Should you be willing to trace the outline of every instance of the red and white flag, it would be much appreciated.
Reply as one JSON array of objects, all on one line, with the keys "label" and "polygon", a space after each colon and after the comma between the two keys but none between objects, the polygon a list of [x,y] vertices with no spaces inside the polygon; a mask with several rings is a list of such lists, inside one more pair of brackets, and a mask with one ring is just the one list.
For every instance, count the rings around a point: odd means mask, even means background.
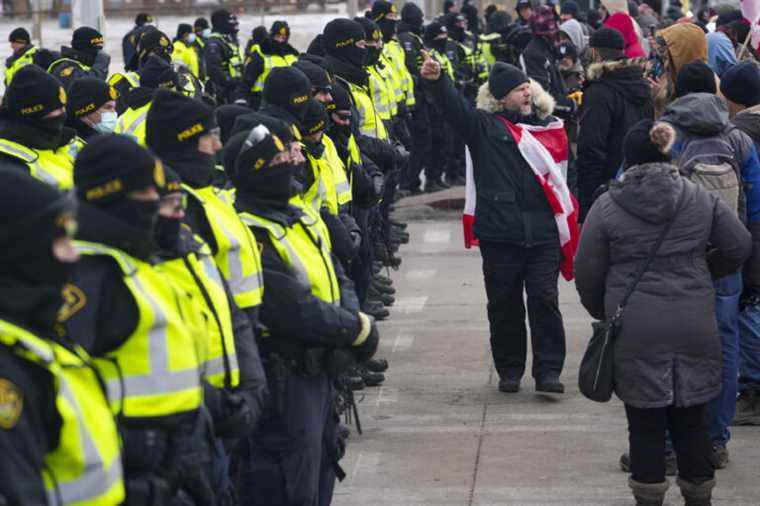
[{"label": "red and white flag", "polygon": [[[579,206],[575,198],[570,192],[566,182],[568,150],[568,140],[562,121],[557,120],[545,126],[538,126],[523,124],[514,124],[501,117],[497,116],[504,124],[515,140],[522,155],[533,171],[546,196],[555,216],[563,258],[560,269],[565,280],[573,280],[573,263],[579,240],[578,213]],[[469,150],[466,151],[466,194],[463,220],[465,248],[479,245],[473,231],[475,221],[476,199],[476,189],[473,173],[473,166]]]},{"label": "red and white flag", "polygon": [[[741,0],[740,4],[743,17],[749,22],[751,29],[751,47],[757,50],[760,44],[760,0]],[[743,44],[743,40],[737,42]]]}]

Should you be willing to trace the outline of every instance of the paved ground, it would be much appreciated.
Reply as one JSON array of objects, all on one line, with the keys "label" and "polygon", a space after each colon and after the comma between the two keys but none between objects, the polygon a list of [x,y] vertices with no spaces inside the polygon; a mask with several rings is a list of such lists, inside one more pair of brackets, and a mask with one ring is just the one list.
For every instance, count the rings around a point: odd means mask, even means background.
[{"label": "paved ground", "polygon": [[[626,484],[627,476],[617,469],[617,458],[626,448],[627,433],[622,405],[617,401],[602,405],[585,400],[577,391],[577,368],[591,326],[571,284],[561,284],[561,304],[568,336],[568,358],[564,380],[569,391],[560,402],[535,395],[531,378],[524,379],[522,392],[515,395],[500,394],[495,387],[496,378],[491,366],[479,253],[463,249],[459,221],[411,222],[412,243],[402,248],[403,266],[393,275],[399,295],[390,320],[382,324],[381,355],[391,360],[388,382],[382,388],[368,389],[360,406],[365,432],[363,436],[352,435],[349,451],[343,463],[349,477],[336,489],[335,506],[362,505],[633,505]],[[760,429],[738,427],[732,447],[732,464],[718,475],[715,505],[747,506],[760,504]],[[675,485],[669,495],[670,505],[683,504]]]}]

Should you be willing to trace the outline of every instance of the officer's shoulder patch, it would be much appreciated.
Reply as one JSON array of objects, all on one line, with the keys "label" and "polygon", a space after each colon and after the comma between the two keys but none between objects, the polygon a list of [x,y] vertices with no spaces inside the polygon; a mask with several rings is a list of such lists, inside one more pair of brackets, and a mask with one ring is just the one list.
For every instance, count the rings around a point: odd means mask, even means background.
[{"label": "officer's shoulder patch", "polygon": [[404,44],[404,49],[407,51],[411,51],[412,49],[412,45],[411,41],[404,41],[403,46]]},{"label": "officer's shoulder patch", "polygon": [[0,428],[5,429],[10,429],[14,428],[23,410],[23,394],[19,388],[12,382],[4,378],[0,378]]},{"label": "officer's shoulder patch", "polygon": [[85,294],[80,288],[73,284],[67,282],[64,286],[61,292],[62,293],[63,303],[57,315],[57,323],[63,323],[67,321],[74,315],[83,309],[87,303],[87,298]]},{"label": "officer's shoulder patch", "polygon": [[69,66],[62,69],[59,74],[62,77],[66,77],[70,76],[73,72],[74,70],[73,66]]}]

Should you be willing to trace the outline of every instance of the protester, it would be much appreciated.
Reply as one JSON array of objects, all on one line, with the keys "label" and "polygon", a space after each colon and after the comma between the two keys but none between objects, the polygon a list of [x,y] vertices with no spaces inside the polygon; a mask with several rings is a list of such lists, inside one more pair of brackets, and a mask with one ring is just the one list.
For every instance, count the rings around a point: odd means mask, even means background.
[{"label": "protester", "polygon": [[[665,431],[669,429],[678,457],[679,477],[677,481],[687,505],[709,504],[715,481],[707,419],[708,404],[720,391],[721,346],[717,323],[711,308],[715,307],[712,279],[736,271],[749,254],[751,239],[743,224],[726,204],[700,186],[679,176],[677,167],[669,163],[668,147],[674,142],[675,133],[672,128],[657,136],[657,144],[651,139],[652,120],[642,120],[631,128],[625,139],[624,173],[594,205],[585,221],[575,266],[576,286],[584,306],[595,319],[612,317],[648,254],[655,258],[642,276],[624,310],[623,323],[616,338],[614,378],[615,392],[624,403],[629,424],[632,474],[629,483],[638,505],[662,505],[668,486],[665,476]],[[659,237],[667,226],[671,226],[657,250],[653,251]]]}]

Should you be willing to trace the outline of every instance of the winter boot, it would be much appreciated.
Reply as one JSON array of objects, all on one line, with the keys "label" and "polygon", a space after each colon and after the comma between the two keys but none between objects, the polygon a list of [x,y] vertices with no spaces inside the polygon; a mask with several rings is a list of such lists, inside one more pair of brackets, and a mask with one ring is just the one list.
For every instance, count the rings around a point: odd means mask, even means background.
[{"label": "winter boot", "polygon": [[716,480],[714,478],[706,482],[697,485],[682,479],[677,477],[677,483],[685,500],[685,506],[711,506],[712,504],[711,499],[712,491],[716,484]]},{"label": "winter boot", "polygon": [[636,500],[636,506],[662,506],[664,501],[665,495],[669,487],[669,483],[666,481],[659,483],[642,483],[629,478],[629,485]]},{"label": "winter boot", "polygon": [[381,358],[372,358],[365,362],[364,365],[367,369],[373,372],[385,372],[389,367],[388,360]]},{"label": "winter boot", "polygon": [[732,425],[737,426],[755,426],[760,425],[760,393],[752,390],[746,390],[740,394],[737,400],[736,407],[736,413]]}]

